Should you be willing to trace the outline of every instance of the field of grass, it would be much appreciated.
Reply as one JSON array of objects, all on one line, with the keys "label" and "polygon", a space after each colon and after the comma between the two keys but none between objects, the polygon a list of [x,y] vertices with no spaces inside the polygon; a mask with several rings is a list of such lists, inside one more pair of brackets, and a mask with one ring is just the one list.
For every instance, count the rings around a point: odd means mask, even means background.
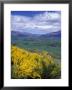
[{"label": "field of grass", "polygon": [[49,54],[47,51],[40,51],[42,52],[38,51],[40,52],[36,51],[30,51],[29,49],[29,51],[25,49],[22,49],[14,45],[12,45],[11,50],[11,78],[14,79],[38,79],[36,78],[41,79],[59,79],[61,76],[61,72],[60,65],[55,62],[54,58],[50,55]]},{"label": "field of grass", "polygon": [[50,55],[59,60],[61,59],[61,40],[62,39],[53,37],[51,38],[40,37],[36,36],[38,37],[31,36],[27,36],[17,35],[19,36],[15,35],[16,36],[12,35],[12,42],[10,43],[14,44],[19,47],[23,49],[26,49],[32,51],[36,51],[34,50],[41,51],[48,51],[46,52],[50,53]]}]

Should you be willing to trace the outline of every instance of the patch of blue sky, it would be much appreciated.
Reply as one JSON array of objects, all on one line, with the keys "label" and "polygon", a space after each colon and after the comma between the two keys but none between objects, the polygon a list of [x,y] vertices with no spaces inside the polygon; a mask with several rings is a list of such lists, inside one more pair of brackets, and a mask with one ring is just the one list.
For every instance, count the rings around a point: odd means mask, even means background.
[{"label": "patch of blue sky", "polygon": [[27,32],[35,34],[44,34],[52,32],[56,32],[61,30],[61,12],[59,11],[11,11],[11,29],[12,31],[16,31]]}]

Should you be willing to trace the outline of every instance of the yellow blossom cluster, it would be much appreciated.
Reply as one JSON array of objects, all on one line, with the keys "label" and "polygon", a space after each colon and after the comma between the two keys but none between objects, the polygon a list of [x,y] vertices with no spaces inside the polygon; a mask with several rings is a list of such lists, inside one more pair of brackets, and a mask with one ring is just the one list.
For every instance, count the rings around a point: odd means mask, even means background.
[{"label": "yellow blossom cluster", "polygon": [[[29,78],[30,80],[30,78],[34,79],[39,78],[44,78],[46,73],[47,71],[48,73],[48,67],[51,65],[55,65],[54,62],[53,58],[45,51],[41,52],[43,53],[36,52],[32,52],[22,49],[21,49],[16,46],[13,46],[12,44],[11,51],[11,68],[12,78],[16,78],[14,79],[18,78],[17,79],[25,78],[25,79]],[[53,73],[53,70],[52,71]]]}]

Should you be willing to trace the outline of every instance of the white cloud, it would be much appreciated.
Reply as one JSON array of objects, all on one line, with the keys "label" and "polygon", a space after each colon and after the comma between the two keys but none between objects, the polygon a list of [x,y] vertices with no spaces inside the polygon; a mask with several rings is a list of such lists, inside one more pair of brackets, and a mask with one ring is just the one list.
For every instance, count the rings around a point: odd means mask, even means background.
[{"label": "white cloud", "polygon": [[42,14],[40,14],[34,17],[35,20],[45,21],[50,20],[58,20],[60,18],[60,14],[55,12],[46,12]]},{"label": "white cloud", "polygon": [[[60,30],[61,26],[60,28],[60,18],[61,18],[59,13],[55,12],[43,12],[45,13],[37,14],[36,15],[32,17],[26,16],[15,15],[11,15],[11,30],[16,31],[20,31],[21,30],[23,32],[28,32],[35,33],[33,32],[39,33],[40,31],[48,33],[50,32],[54,32]],[[36,30],[38,31],[35,31]]]}]

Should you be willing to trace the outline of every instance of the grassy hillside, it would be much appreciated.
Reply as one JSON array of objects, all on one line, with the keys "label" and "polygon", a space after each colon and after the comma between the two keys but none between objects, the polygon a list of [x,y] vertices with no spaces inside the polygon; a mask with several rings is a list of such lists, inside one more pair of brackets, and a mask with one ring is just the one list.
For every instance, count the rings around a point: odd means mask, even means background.
[{"label": "grassy hillside", "polygon": [[17,45],[18,47],[32,51],[36,51],[34,50],[41,51],[46,51],[50,53],[50,55],[59,60],[61,59],[61,36],[59,34],[55,33],[53,33],[49,35],[41,35],[41,36],[29,34],[30,33],[26,34],[28,33],[24,34],[16,32],[13,32],[12,34],[12,38],[11,41],[12,39],[11,43]]},{"label": "grassy hillside", "polygon": [[28,79],[26,78],[33,79],[37,79],[35,78],[44,79],[53,79],[60,78],[61,71],[60,70],[60,66],[55,62],[53,57],[49,55],[50,54],[46,51],[39,52],[37,51],[33,52],[35,51],[29,51],[25,49],[22,49],[16,46],[13,46],[12,44],[11,51],[11,70],[12,68],[11,73],[11,77],[15,79],[18,78],[16,79],[21,79],[23,78]]}]

